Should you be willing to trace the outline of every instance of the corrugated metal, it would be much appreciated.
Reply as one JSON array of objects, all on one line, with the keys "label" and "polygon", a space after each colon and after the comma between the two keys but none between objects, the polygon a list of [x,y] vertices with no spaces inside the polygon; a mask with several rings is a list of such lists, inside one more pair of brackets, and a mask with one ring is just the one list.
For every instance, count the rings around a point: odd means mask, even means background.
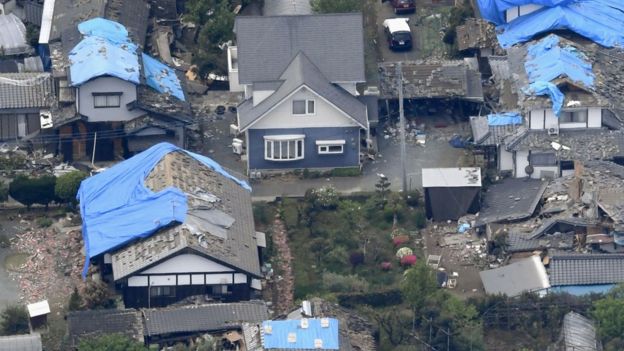
[{"label": "corrugated metal", "polygon": [[0,351],[42,351],[42,344],[41,339],[39,334],[28,334],[24,335],[0,336]]},{"label": "corrugated metal", "polygon": [[565,351],[593,351],[598,350],[598,344],[596,336],[596,329],[593,322],[589,319],[575,312],[569,312],[564,316],[561,338],[562,336],[563,346]]},{"label": "corrugated metal", "polygon": [[[265,349],[288,349],[293,350],[310,349],[339,350],[339,323],[337,319],[327,318],[328,326],[322,326],[322,319],[316,319],[299,320],[265,321],[262,324],[262,341]],[[307,327],[301,327],[307,321]],[[321,340],[320,348],[317,340]]]},{"label": "corrugated metal", "polygon": [[24,6],[25,18],[25,22],[35,25],[39,27],[41,25],[43,10],[43,4],[36,1],[31,0],[24,3],[23,8]]},{"label": "corrugated metal", "polygon": [[3,55],[17,55],[27,53],[32,50],[26,41],[26,28],[23,22],[18,17],[11,13],[8,15],[0,15],[0,28],[2,29],[0,32],[0,45]]},{"label": "corrugated metal", "polygon": [[310,4],[310,0],[265,0],[264,3],[263,14],[266,16],[293,15],[307,15],[312,14],[312,9]]}]

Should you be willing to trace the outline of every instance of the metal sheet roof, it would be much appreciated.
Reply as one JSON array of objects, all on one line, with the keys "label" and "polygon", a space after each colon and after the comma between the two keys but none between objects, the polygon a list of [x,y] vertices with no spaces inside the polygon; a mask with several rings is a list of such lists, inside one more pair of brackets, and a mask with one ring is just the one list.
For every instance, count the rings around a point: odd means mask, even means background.
[{"label": "metal sheet roof", "polygon": [[517,296],[524,292],[542,290],[550,287],[548,276],[539,256],[533,256],[525,259],[500,268],[493,269],[480,272],[481,279],[487,294],[504,294],[510,297]]},{"label": "metal sheet roof", "polygon": [[23,335],[0,336],[0,351],[42,351],[42,345],[41,338],[39,334],[27,334]]},{"label": "metal sheet roof", "polygon": [[0,15],[0,28],[2,29],[0,32],[0,47],[2,50],[3,55],[17,55],[27,53],[32,50],[30,46],[26,41],[26,28],[22,21],[18,17],[11,13],[7,15]]},{"label": "metal sheet roof", "polygon": [[310,0],[264,0],[263,15],[266,16],[296,15],[312,15],[312,8],[310,4]]},{"label": "metal sheet roof", "polygon": [[307,349],[338,350],[340,346],[339,343],[339,323],[338,319],[328,318],[321,319],[317,318],[310,319],[301,319],[273,321],[264,321],[262,324],[262,342],[265,349],[305,350]]},{"label": "metal sheet roof", "polygon": [[598,346],[599,344],[596,335],[596,328],[591,320],[573,311],[568,313],[564,316],[561,334],[562,351],[595,351],[599,349]]},{"label": "metal sheet roof", "polygon": [[480,168],[465,167],[463,168],[422,168],[422,184],[423,188],[438,187],[481,187],[481,175]]}]

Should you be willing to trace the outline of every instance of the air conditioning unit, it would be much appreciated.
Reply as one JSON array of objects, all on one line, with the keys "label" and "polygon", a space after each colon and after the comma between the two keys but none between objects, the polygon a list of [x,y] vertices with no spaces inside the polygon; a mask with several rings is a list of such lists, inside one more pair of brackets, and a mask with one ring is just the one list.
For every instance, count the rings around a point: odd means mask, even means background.
[{"label": "air conditioning unit", "polygon": [[558,135],[559,133],[559,128],[557,127],[549,127],[548,130],[548,134],[551,135]]},{"label": "air conditioning unit", "polygon": [[231,136],[235,136],[239,134],[239,130],[238,126],[234,124],[230,124],[230,134]]},{"label": "air conditioning unit", "polygon": [[232,149],[234,154],[241,155],[243,151],[243,147],[241,143],[233,143],[232,145]]}]

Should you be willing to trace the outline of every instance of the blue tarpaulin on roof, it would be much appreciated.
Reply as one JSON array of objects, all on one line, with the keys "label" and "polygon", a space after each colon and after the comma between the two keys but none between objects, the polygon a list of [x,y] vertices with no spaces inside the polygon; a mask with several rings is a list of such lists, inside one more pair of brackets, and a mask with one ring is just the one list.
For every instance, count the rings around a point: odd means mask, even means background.
[{"label": "blue tarpaulin on roof", "polygon": [[[308,319],[308,328],[301,328],[301,320],[295,320],[265,321],[262,323],[263,343],[264,349],[294,349],[301,350],[308,349],[339,350],[339,323],[337,319],[328,318],[329,326],[324,328],[321,324],[321,319]],[[317,339],[322,340],[322,347],[315,347],[315,341]],[[295,335],[289,342],[289,334]]]},{"label": "blue tarpaulin on roof", "polygon": [[549,82],[540,81],[529,84],[529,86],[524,88],[523,91],[526,95],[548,95],[552,101],[553,107],[553,111],[557,117],[558,115],[559,117],[564,100],[564,95],[555,84]]},{"label": "blue tarpaulin on roof", "polygon": [[166,154],[176,151],[183,151],[213,170],[236,182],[246,189],[251,190],[248,184],[232,176],[217,163],[210,158],[187,151],[168,143],[160,143],[133,157],[117,164],[109,169],[83,181],[76,196],[79,201],[83,223],[82,230],[86,255],[85,268],[82,275],[85,276],[91,258],[109,251],[131,241],[149,236],[161,228],[175,222],[184,223],[187,213],[187,199],[185,193],[173,186],[156,193],[144,186],[144,180],[155,166]]},{"label": "blue tarpaulin on roof", "polygon": [[70,77],[72,86],[78,86],[94,78],[106,75],[113,76],[139,85],[140,73],[137,46],[128,40],[126,28],[117,23],[99,18],[94,18],[78,25],[79,29],[86,36],[69,52],[70,70]]},{"label": "blue tarpaulin on roof", "polygon": [[488,121],[488,125],[493,126],[513,125],[522,124],[522,117],[519,113],[513,112],[504,112],[506,113],[492,114],[487,116]]},{"label": "blue tarpaulin on roof", "polygon": [[129,42],[129,34],[126,28],[119,23],[102,18],[94,18],[78,24],[78,31],[85,36],[96,36],[104,38],[117,43],[122,43]]},{"label": "blue tarpaulin on roof", "polygon": [[144,53],[142,54],[143,70],[147,85],[162,93],[167,93],[174,96],[183,101],[185,100],[185,98],[180,81],[174,70],[161,62]]},{"label": "blue tarpaulin on roof", "polygon": [[544,81],[551,81],[559,77],[566,77],[575,82],[588,88],[593,87],[594,79],[594,74],[592,70],[592,66],[585,55],[572,46],[561,47],[560,40],[558,36],[552,34],[528,47],[527,56],[527,60],[525,66],[529,82]]},{"label": "blue tarpaulin on roof", "polygon": [[[537,34],[555,30],[566,29],[573,31],[597,43],[607,47],[624,46],[624,1],[618,0],[477,0],[481,13],[484,18],[498,25],[497,30],[499,43],[504,48],[530,40]],[[528,4],[544,5],[544,7],[531,13],[519,17],[506,24],[504,10],[514,7]]]}]

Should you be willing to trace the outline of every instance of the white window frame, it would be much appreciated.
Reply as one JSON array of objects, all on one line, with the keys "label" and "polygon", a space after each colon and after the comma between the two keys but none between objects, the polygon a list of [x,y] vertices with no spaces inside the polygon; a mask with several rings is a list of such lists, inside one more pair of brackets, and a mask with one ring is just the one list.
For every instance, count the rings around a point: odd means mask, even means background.
[{"label": "white window frame", "polygon": [[[313,99],[293,99],[292,102],[292,114],[295,116],[304,116],[315,115],[316,113],[316,107],[315,100]],[[305,102],[305,112],[303,113],[295,113],[295,111],[294,106],[295,102],[303,102],[301,101]],[[312,109],[310,109],[310,104],[312,104]]]},{"label": "white window frame", "polygon": [[[316,142],[318,154],[343,154],[344,152],[344,148],[345,140],[317,140]],[[331,146],[332,147],[336,147],[336,146],[340,147],[340,151],[330,151]]]},{"label": "white window frame", "polygon": [[[305,155],[305,135],[277,135],[273,136],[264,136],[264,159],[270,161],[278,161],[283,162],[294,161],[304,159]],[[294,150],[292,153],[290,148],[294,146]]]}]

